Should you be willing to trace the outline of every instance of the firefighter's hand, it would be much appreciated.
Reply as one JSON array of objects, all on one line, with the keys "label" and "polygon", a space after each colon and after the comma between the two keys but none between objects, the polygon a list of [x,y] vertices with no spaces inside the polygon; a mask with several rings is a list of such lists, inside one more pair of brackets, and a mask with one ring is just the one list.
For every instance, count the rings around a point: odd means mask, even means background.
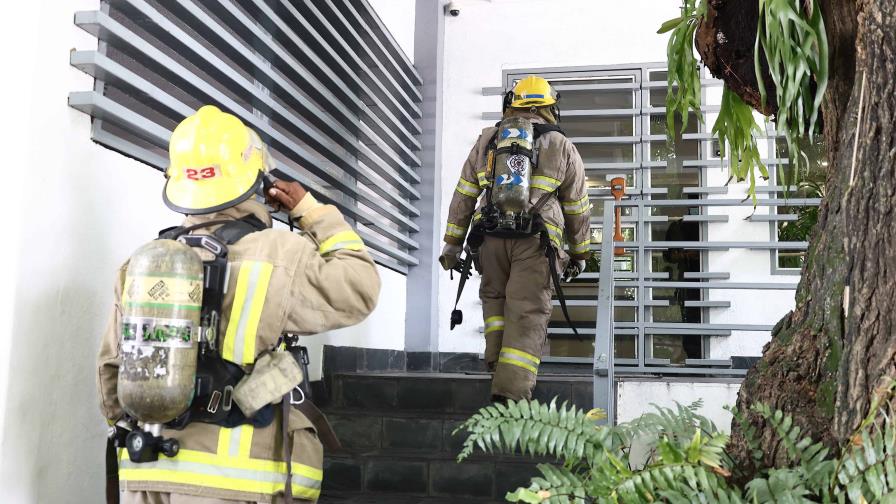
[{"label": "firefighter's hand", "polygon": [[303,186],[297,182],[288,182],[276,179],[267,194],[266,203],[270,205],[279,211],[284,211],[288,213],[293,210],[304,197],[307,192]]},{"label": "firefighter's hand", "polygon": [[441,254],[438,260],[444,270],[451,270],[459,263],[462,250],[460,246],[450,244],[446,244],[443,249]]},{"label": "firefighter's hand", "polygon": [[565,269],[563,275],[563,279],[565,282],[569,282],[577,277],[584,271],[585,267],[585,260],[570,260]]}]

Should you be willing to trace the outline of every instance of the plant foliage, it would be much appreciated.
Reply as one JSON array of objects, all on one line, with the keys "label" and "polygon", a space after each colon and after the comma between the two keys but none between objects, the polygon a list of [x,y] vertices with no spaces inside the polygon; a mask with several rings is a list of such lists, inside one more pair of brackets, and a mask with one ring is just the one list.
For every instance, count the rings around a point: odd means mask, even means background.
[{"label": "plant foliage", "polygon": [[701,123],[702,117],[700,110],[701,101],[700,97],[701,93],[699,69],[693,48],[694,35],[699,21],[705,14],[706,6],[703,0],[698,5],[695,0],[683,0],[680,17],[665,21],[657,33],[671,32],[667,48],[668,60],[668,91],[666,97],[667,136],[670,146],[675,136],[675,115],[678,114],[681,119],[681,132],[685,130],[689,117],[689,111],[694,111]]},{"label": "plant foliage", "polygon": [[[538,464],[539,476],[532,479],[530,485],[506,494],[506,501],[529,503],[632,503],[659,502],[676,504],[705,503],[845,503],[896,502],[896,427],[889,414],[894,395],[894,382],[888,381],[876,394],[868,415],[847,444],[839,449],[839,457],[832,457],[830,448],[806,436],[794,418],[760,403],[751,408],[772,426],[787,459],[782,466],[762,469],[743,489],[731,483],[732,462],[724,451],[729,438],[698,412],[700,403],[672,408],[658,407],[634,421],[616,426],[598,425],[596,421],[605,417],[598,409],[587,412],[554,401],[547,405],[534,401],[511,401],[506,405],[494,405],[482,409],[457,429],[469,433],[458,461],[462,461],[476,450],[557,458],[558,465]],[[757,460],[761,459],[761,444],[752,438],[754,430],[743,429]],[[645,457],[634,456],[633,445],[648,450]],[[735,416],[736,421],[746,424],[746,420]]]},{"label": "plant foliage", "polygon": [[828,81],[828,64],[829,54],[825,26],[820,9],[813,0],[759,0],[759,19],[754,54],[754,64],[762,100],[767,100],[767,93],[762,76],[761,57],[765,55],[774,84],[778,106],[776,126],[786,137],[791,164],[799,169],[808,167],[808,159],[801,147],[800,139],[807,133],[811,139],[815,133],[820,106]]},{"label": "plant foliage", "polygon": [[[817,130],[819,110],[828,80],[828,64],[829,54],[824,23],[820,9],[814,0],[759,0],[759,19],[754,54],[754,64],[759,90],[763,100],[767,99],[761,64],[763,56],[768,62],[778,104],[775,128],[785,137],[793,175],[799,181],[813,166],[805,151],[803,137],[808,134],[810,141]],[[705,0],[682,0],[681,16],[663,23],[658,33],[671,32],[667,48],[669,88],[666,99],[667,123],[667,143],[672,144],[676,134],[674,123],[676,114],[681,118],[681,131],[686,127],[689,111],[695,111],[701,121],[700,75],[693,49],[693,41],[697,26],[706,12]],[[764,178],[768,177],[767,169],[760,159],[756,136],[761,130],[753,118],[751,108],[725,86],[721,110],[712,131],[719,137],[722,157],[730,156],[732,175],[739,181],[750,179],[750,194],[755,202],[756,170]]]},{"label": "plant foliage", "polygon": [[738,95],[725,87],[723,91],[722,101],[719,114],[712,130],[713,134],[718,136],[721,152],[721,157],[726,157],[726,143],[730,149],[730,168],[732,175],[740,182],[749,177],[749,192],[755,203],[756,171],[765,179],[769,178],[766,166],[761,162],[755,134],[761,131],[754,118],[752,108],[742,101]]}]

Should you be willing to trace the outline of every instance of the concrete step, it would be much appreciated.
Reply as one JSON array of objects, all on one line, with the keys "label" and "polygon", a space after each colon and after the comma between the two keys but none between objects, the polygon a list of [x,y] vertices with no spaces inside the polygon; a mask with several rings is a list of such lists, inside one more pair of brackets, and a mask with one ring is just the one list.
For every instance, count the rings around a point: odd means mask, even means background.
[{"label": "concrete step", "polygon": [[[455,497],[443,497],[417,496],[397,494],[380,493],[376,494],[348,493],[340,492],[322,496],[318,502],[320,504],[458,504],[460,501]],[[472,504],[496,504],[507,501],[501,500],[471,498],[467,497],[461,502]]]},{"label": "concrete step", "polygon": [[[325,458],[322,502],[392,503],[455,502],[502,502],[505,494],[521,486],[528,486],[530,478],[538,474],[535,464],[548,460],[477,453],[461,464],[455,462],[466,435],[452,435],[455,428],[479,409],[490,404],[490,375],[483,373],[346,373],[331,376],[330,399],[324,409],[345,449],[337,453],[327,453]],[[567,401],[590,410],[593,390],[591,376],[556,375],[539,377],[533,397],[546,402],[557,396],[559,402]]]},{"label": "concrete step", "polygon": [[[329,407],[391,412],[400,411],[426,413],[464,414],[468,416],[490,403],[491,394],[490,389],[491,375],[483,373],[472,374],[424,373],[342,373],[333,377]],[[591,376],[556,375],[552,376],[540,376],[532,397],[546,402],[557,396],[558,402],[568,401],[584,408],[591,409],[593,384]]]},{"label": "concrete step", "polygon": [[[324,469],[323,495],[328,496],[347,492],[359,495],[393,494],[450,498],[454,498],[456,502],[467,502],[467,498],[500,501],[506,493],[522,486],[528,486],[531,477],[538,475],[535,460],[524,457],[516,457],[479,455],[458,464],[453,455],[435,454],[427,456],[409,452],[403,453],[392,450],[347,456],[335,455],[326,457]],[[382,500],[378,502],[393,502]]]}]

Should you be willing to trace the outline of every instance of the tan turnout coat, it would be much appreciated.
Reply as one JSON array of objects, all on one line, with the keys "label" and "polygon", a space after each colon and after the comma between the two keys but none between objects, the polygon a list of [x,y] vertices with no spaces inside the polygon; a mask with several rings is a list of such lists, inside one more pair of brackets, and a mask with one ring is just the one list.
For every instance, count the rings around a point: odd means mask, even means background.
[{"label": "tan turnout coat", "polygon": [[[327,205],[312,209],[303,216],[298,225],[307,233],[303,236],[281,229],[268,229],[250,234],[229,247],[229,282],[223,305],[219,347],[223,357],[250,371],[257,355],[273,347],[284,331],[302,334],[314,334],[358,323],[371,312],[377,301],[380,283],[377,271],[361,240],[335,207]],[[280,433],[280,415],[278,407],[277,419],[268,427],[256,429],[246,425],[231,429],[195,422],[180,431],[165,429],[162,436],[179,439],[181,450],[175,458],[160,457],[159,462],[132,464],[124,452],[120,460],[120,477],[124,490],[175,493],[215,498],[268,503],[284,489],[286,470]],[[311,421],[292,408],[287,426],[294,439],[292,455],[293,495],[300,501],[317,501],[322,478],[322,448]],[[103,415],[112,423],[124,415],[117,399],[120,324],[122,315],[121,298],[126,269],[126,265],[121,268],[115,287],[115,306],[102,339],[98,362],[98,385]],[[251,213],[271,225],[271,216],[262,204],[248,201],[215,214],[187,217],[185,225],[223,218],[239,218]],[[195,231],[202,234],[211,233],[215,226]]]},{"label": "tan turnout coat", "polygon": [[[571,141],[559,132],[549,132],[540,136],[536,145],[539,149],[538,163],[530,177],[530,204],[534,205],[545,192],[553,193],[556,197],[550,197],[541,212],[552,241],[558,249],[562,250],[564,242],[568,247],[569,255],[574,259],[587,259],[590,254],[590,229],[591,205],[588,197],[583,162],[577,150]],[[488,147],[498,128],[490,127],[484,129],[466,160],[450,204],[444,241],[449,244],[462,245],[472,220],[485,204],[485,197],[480,198],[491,182],[486,173]],[[528,119],[534,123],[546,123],[542,117],[528,112],[510,112]]]}]

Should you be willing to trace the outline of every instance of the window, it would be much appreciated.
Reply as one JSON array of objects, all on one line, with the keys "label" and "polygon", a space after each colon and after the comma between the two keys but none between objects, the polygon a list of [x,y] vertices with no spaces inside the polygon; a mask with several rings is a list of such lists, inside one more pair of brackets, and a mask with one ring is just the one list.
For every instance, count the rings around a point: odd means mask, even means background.
[{"label": "window", "polygon": [[[643,287],[647,278],[682,282],[688,273],[700,272],[704,261],[699,250],[682,247],[681,242],[699,242],[702,236],[700,220],[689,217],[701,214],[701,207],[686,205],[687,200],[700,198],[702,161],[708,142],[702,136],[697,120],[692,118],[683,134],[678,134],[673,145],[667,145],[665,108],[666,73],[661,66],[635,65],[630,67],[607,69],[600,68],[552,72],[526,71],[508,72],[504,84],[511,87],[515,80],[531,73],[538,73],[548,78],[561,95],[561,126],[577,147],[585,163],[589,192],[595,204],[592,219],[592,241],[594,250],[598,249],[603,238],[602,200],[609,198],[609,180],[617,175],[625,178],[629,197],[634,199],[669,200],[674,205],[650,207],[623,207],[621,227],[625,241],[668,242],[676,246],[660,249],[633,249],[615,259],[611,267],[637,286],[616,288],[614,315],[616,323],[615,354],[619,362],[634,362],[642,355],[648,359],[668,359],[670,363],[684,363],[685,359],[700,359],[706,356],[703,336],[670,329],[667,335],[651,329],[650,324],[695,324],[703,322],[703,310],[688,303],[701,299],[701,291],[693,289]],[[593,258],[585,275],[565,288],[576,328],[593,336],[596,311],[597,271],[602,266]],[[549,330],[549,355],[557,357],[577,357],[591,359],[594,340],[579,341],[571,335],[559,310],[555,310]],[[640,340],[647,347],[642,351]]]},{"label": "window", "polygon": [[[818,204],[804,204],[805,201],[813,201],[821,197],[824,191],[825,179],[828,163],[825,157],[825,147],[820,138],[812,144],[807,141],[803,147],[807,157],[806,165],[797,178],[792,167],[786,165],[770,175],[770,184],[773,188],[772,195],[777,198],[796,203],[776,206],[772,222],[772,234],[777,241],[801,243],[808,242],[818,219]],[[773,251],[773,272],[788,274],[799,274],[805,260],[806,250],[802,248],[796,249],[779,248]],[[787,145],[785,139],[775,139],[773,145],[779,157],[787,157]]]},{"label": "window", "polygon": [[419,158],[420,78],[365,0],[324,3],[229,2],[210,7],[201,2],[181,2],[104,0],[100,11],[76,13],[75,24],[98,36],[98,51],[73,51],[71,64],[97,78],[94,90],[70,93],[69,105],[94,117],[92,136],[96,142],[162,170],[167,166],[167,141],[173,127],[202,104],[212,103],[238,116],[264,138],[277,160],[278,176],[301,181],[323,201],[337,205],[355,225],[378,263],[402,272],[418,261],[411,255],[418,245],[411,235],[420,228],[415,224]]}]

